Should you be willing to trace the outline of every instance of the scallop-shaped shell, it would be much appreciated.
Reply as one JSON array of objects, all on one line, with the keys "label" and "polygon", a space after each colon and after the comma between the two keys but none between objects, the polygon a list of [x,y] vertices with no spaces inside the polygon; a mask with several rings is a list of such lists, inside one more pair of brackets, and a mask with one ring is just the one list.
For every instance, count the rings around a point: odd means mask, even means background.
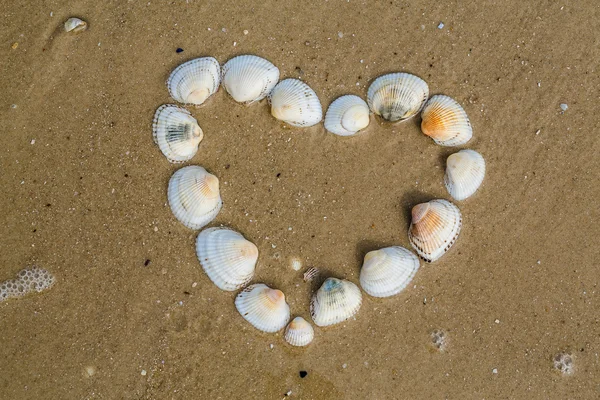
[{"label": "scallop-shaped shell", "polygon": [[345,320],[353,316],[360,308],[362,301],[362,296],[359,288],[353,283],[346,280],[342,280],[330,277],[326,279],[322,285],[314,295],[311,300],[310,307],[311,316],[316,325],[321,327],[336,324]]},{"label": "scallop-shaped shell", "polygon": [[370,121],[370,111],[366,102],[359,97],[354,95],[344,95],[332,102],[327,111],[324,122],[324,126],[330,132],[342,136],[350,136],[367,127]]},{"label": "scallop-shaped shell", "polygon": [[271,113],[276,119],[281,120],[293,126],[302,127],[308,127],[316,124],[320,122],[322,118],[322,108],[319,100],[315,92],[305,83],[296,79],[285,79],[276,85],[269,95],[269,101],[271,105]]},{"label": "scallop-shaped shell", "polygon": [[376,114],[391,122],[402,121],[410,118],[416,115],[423,107],[429,95],[429,89],[427,83],[420,78],[414,75],[406,73],[391,73],[378,78],[369,86],[367,99],[370,109]]},{"label": "scallop-shaped shell", "polygon": [[197,237],[196,246],[196,253],[202,267],[208,276],[216,286],[225,291],[234,291],[246,285],[252,279],[258,257],[258,249],[253,243],[247,240],[239,233],[227,228],[216,227],[203,230]]},{"label": "scallop-shaped shell", "polygon": [[408,250],[399,246],[394,246],[372,251],[366,254],[360,274],[360,284],[364,291],[370,295],[376,297],[388,297],[399,293],[408,285],[415,275],[420,265],[418,257]]},{"label": "scallop-shaped shell", "polygon": [[216,217],[222,206],[222,202],[219,190],[219,181],[217,177],[209,173],[203,168],[199,166],[187,166],[176,171],[172,176],[169,182],[168,191],[168,201],[172,211],[176,218],[187,227],[195,230],[200,229],[209,223]]},{"label": "scallop-shaped shell", "polygon": [[222,83],[226,90],[235,101],[249,104],[261,100],[266,97],[277,83],[279,79],[279,69],[266,59],[252,55],[241,55],[231,59],[222,67]]},{"label": "scallop-shaped shell", "polygon": [[290,322],[286,328],[285,333],[285,340],[293,346],[301,347],[306,346],[311,343],[314,337],[314,330],[311,324],[301,317],[296,317]]},{"label": "scallop-shaped shell", "polygon": [[173,163],[177,163],[184,162],[192,158],[196,154],[199,144],[203,138],[203,132],[197,122],[186,109],[180,107],[172,104],[167,104],[159,107],[154,115],[153,126],[153,137],[154,141],[168,160]]},{"label": "scallop-shaped shell", "polygon": [[285,296],[280,290],[272,289],[264,284],[254,284],[249,286],[239,293],[235,300],[235,304],[238,311],[251,325],[260,330],[266,332],[276,332],[284,328],[290,319],[290,309],[285,300]]},{"label": "scallop-shaped shell", "polygon": [[184,63],[175,68],[170,75],[167,81],[167,85],[169,93],[173,99],[181,103],[199,105],[203,104],[208,97],[215,93],[218,89],[220,81],[220,66],[217,60],[212,57],[204,57],[191,60]]},{"label": "scallop-shaped shell", "polygon": [[412,212],[412,221],[408,232],[409,240],[412,246],[423,259],[428,262],[432,262],[438,259],[449,250],[456,240],[459,234],[462,224],[462,219],[460,211],[455,205],[448,201],[444,200],[433,200],[426,203],[422,203],[413,207]]},{"label": "scallop-shaped shell", "polygon": [[473,150],[467,149],[458,152],[449,156],[447,160],[446,173],[444,179],[445,185],[450,195],[456,200],[463,200],[474,194],[483,181],[485,174],[485,160],[479,153]]},{"label": "scallop-shaped shell", "polygon": [[77,33],[82,32],[86,30],[88,26],[86,22],[78,18],[72,17],[66,20],[64,24],[64,30],[67,32]]},{"label": "scallop-shaped shell", "polygon": [[423,109],[421,116],[422,116],[421,129],[424,134],[430,137],[438,144],[444,146],[458,146],[464,144],[470,140],[472,136],[472,128],[468,116],[460,104],[450,97],[443,95],[435,95],[428,101]]}]

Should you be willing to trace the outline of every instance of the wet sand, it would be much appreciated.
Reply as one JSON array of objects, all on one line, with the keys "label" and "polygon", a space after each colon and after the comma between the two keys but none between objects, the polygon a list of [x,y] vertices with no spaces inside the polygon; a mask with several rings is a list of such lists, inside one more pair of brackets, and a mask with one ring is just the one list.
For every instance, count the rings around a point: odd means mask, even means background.
[{"label": "wet sand", "polygon": [[[597,398],[600,393],[600,272],[598,184],[600,143],[598,133],[600,5],[591,0],[559,3],[550,1],[454,2],[446,5],[433,1],[388,2],[330,1],[309,2],[245,1],[102,2],[80,1],[4,4],[0,120],[1,209],[0,280],[12,278],[22,268],[35,264],[54,272],[58,282],[49,291],[0,304],[0,399],[200,399],[277,398],[322,399],[520,399]],[[234,293],[220,292],[200,269],[194,250],[195,233],[177,222],[166,203],[166,184],[178,165],[169,164],[151,140],[151,121],[156,107],[171,101],[164,82],[175,65],[199,56],[212,55],[221,62],[245,52],[266,57],[280,68],[281,76],[301,78],[317,92],[325,109],[339,94],[365,95],[369,83],[384,72],[407,71],[426,79],[432,93],[448,94],[462,103],[474,126],[474,137],[465,147],[479,151],[487,159],[487,177],[476,195],[459,204],[465,227],[453,249],[438,262],[423,265],[409,288],[393,298],[379,300],[366,296],[357,318],[327,329],[316,329],[315,341],[306,350],[287,347],[280,334],[261,334],[240,317],[233,305]],[[292,128],[273,119],[265,102],[244,108],[220,90],[203,108],[191,109],[206,135],[192,164],[202,165],[220,178],[224,208],[211,226],[226,225],[243,233],[260,248],[255,280],[284,290],[293,314],[309,318],[310,286],[289,265],[289,257],[298,256],[304,264],[356,282],[364,253],[389,244],[409,247],[407,236],[411,207],[421,201],[448,197],[442,182],[446,157],[456,150],[437,146],[420,132],[418,120],[389,125],[374,118],[367,132],[348,139],[326,133],[322,125],[307,129]],[[61,31],[61,24],[72,15],[88,20],[91,29],[74,37]],[[562,351],[573,355],[574,374],[565,376],[553,368],[553,358]],[[441,353],[432,345],[431,331],[444,330],[448,346]]]}]

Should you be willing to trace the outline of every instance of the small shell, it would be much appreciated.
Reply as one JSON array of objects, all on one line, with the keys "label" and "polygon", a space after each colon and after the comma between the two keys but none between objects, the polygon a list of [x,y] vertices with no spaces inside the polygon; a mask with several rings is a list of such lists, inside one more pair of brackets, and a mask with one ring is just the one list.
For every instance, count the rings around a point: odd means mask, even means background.
[{"label": "small shell", "polygon": [[438,144],[444,146],[458,146],[464,144],[470,140],[472,136],[472,128],[468,116],[460,104],[450,97],[443,95],[434,95],[427,103],[423,109],[421,116],[422,116],[421,129],[424,134],[430,137]]},{"label": "small shell", "polygon": [[353,283],[346,280],[342,280],[330,277],[326,279],[323,284],[313,296],[310,303],[310,308],[311,316],[316,325],[321,327],[335,324],[346,320],[354,315],[360,308],[362,301],[362,296],[359,288]]},{"label": "small shell", "polygon": [[71,16],[64,24],[64,30],[67,32],[78,33],[82,32],[86,30],[88,26],[86,22],[78,18],[72,17]]},{"label": "small shell", "polygon": [[463,200],[474,194],[483,181],[485,174],[485,159],[476,151],[467,149],[458,152],[449,156],[447,160],[446,173],[444,179],[445,185],[450,195],[456,200]]},{"label": "small shell", "polygon": [[266,97],[277,83],[279,79],[279,69],[266,59],[252,55],[241,55],[231,59],[222,67],[222,79],[223,85],[227,91],[235,101],[249,104],[261,100]]},{"label": "small shell", "polygon": [[203,168],[199,166],[187,166],[176,171],[172,176],[169,182],[168,191],[168,200],[172,211],[176,218],[186,226],[195,230],[200,229],[212,221],[219,212],[222,206],[222,202],[219,190],[219,181],[217,177],[209,173]]},{"label": "small shell", "polygon": [[370,295],[376,297],[388,297],[399,293],[408,285],[415,275],[419,267],[419,259],[411,252],[403,247],[393,246],[370,252],[366,254],[360,274],[360,284],[364,291]]},{"label": "small shell", "polygon": [[197,122],[186,109],[170,104],[159,106],[154,116],[153,125],[153,137],[154,141],[159,147],[162,152],[170,162],[175,163],[185,162],[190,159],[196,154],[199,144],[203,138],[203,132]]},{"label": "small shell", "polygon": [[220,65],[216,59],[212,57],[204,57],[191,60],[184,63],[175,68],[170,75],[167,81],[168,90],[172,98],[181,103],[199,105],[203,104],[208,97],[215,93],[218,89],[220,81]]},{"label": "small shell", "polygon": [[281,120],[293,126],[302,127],[308,127],[316,124],[320,122],[322,118],[322,110],[320,102],[315,92],[305,83],[296,79],[285,79],[276,85],[269,95],[269,101],[271,105],[271,113],[276,119]]},{"label": "small shell", "polygon": [[309,267],[311,268],[307,269],[303,275],[303,278],[305,282],[310,282],[314,280],[320,273],[319,269],[315,267]]},{"label": "small shell", "polygon": [[429,93],[429,89],[427,83],[420,78],[414,75],[406,73],[391,73],[377,78],[370,86],[368,90],[368,103],[371,110],[376,114],[391,122],[402,121],[411,118],[420,111],[427,100]]},{"label": "small shell", "polygon": [[285,295],[280,290],[272,289],[264,284],[254,284],[249,286],[239,293],[235,300],[235,304],[238,311],[251,325],[260,330],[266,332],[276,332],[284,328],[290,318],[290,309],[285,300]]},{"label": "small shell", "polygon": [[293,346],[301,347],[306,346],[311,343],[314,337],[314,330],[310,323],[301,317],[296,317],[290,322],[286,328],[285,333],[285,340]]},{"label": "small shell", "polygon": [[216,227],[203,230],[197,237],[196,246],[196,253],[202,267],[208,276],[216,286],[225,291],[234,291],[244,286],[252,279],[258,257],[258,249],[253,243],[247,240],[239,233],[227,228]]},{"label": "small shell", "polygon": [[342,136],[350,136],[367,127],[370,121],[370,112],[367,103],[359,97],[354,95],[344,95],[332,102],[328,109],[325,117],[324,126],[330,132]]},{"label": "small shell", "polygon": [[433,200],[426,203],[419,204],[413,207],[412,212],[412,221],[408,232],[409,240],[412,246],[423,259],[428,262],[432,262],[438,259],[449,250],[456,240],[459,234],[462,224],[462,219],[460,211],[455,205],[448,201],[444,200]]}]

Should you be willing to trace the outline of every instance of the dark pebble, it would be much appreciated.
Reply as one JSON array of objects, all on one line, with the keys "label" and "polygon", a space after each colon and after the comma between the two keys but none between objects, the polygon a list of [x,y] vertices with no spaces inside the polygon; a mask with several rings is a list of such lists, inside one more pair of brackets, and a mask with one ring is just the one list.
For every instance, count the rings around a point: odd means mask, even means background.
[{"label": "dark pebble", "polygon": [[182,48],[177,48],[176,51],[176,53],[180,53],[184,51]]},{"label": "dark pebble", "polygon": [[150,263],[151,262],[150,259],[146,259],[144,263],[145,266],[148,266]]},{"label": "dark pebble", "polygon": [[301,371],[300,370],[299,375],[301,378],[305,378],[308,374],[308,372],[306,371]]}]

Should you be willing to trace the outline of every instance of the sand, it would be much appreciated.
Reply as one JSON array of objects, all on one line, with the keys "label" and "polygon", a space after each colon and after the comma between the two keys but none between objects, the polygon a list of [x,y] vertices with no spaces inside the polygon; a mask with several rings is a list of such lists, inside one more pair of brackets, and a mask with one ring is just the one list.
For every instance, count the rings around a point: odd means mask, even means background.
[{"label": "sand", "polygon": [[[369,2],[338,0],[312,2],[254,1],[91,1],[3,3],[1,35],[0,176],[1,188],[0,280],[12,278],[20,269],[34,264],[54,272],[58,282],[47,292],[0,303],[0,399],[277,399],[286,397],[304,399],[591,399],[600,396],[600,273],[598,184],[600,143],[598,132],[600,6],[594,0],[564,1]],[[437,263],[423,265],[409,288],[393,298],[379,300],[366,296],[356,319],[317,332],[309,348],[291,349],[278,334],[259,333],[240,317],[233,305],[235,294],[217,290],[199,267],[194,248],[195,234],[176,221],[166,203],[166,184],[178,165],[169,164],[151,140],[151,120],[156,107],[171,101],[164,82],[173,67],[194,57],[212,55],[222,62],[244,52],[264,56],[280,68],[282,77],[303,78],[318,94],[324,107],[341,94],[365,95],[369,83],[384,72],[407,71],[423,77],[433,93],[449,94],[464,106],[474,127],[474,138],[465,146],[483,153],[489,169],[477,195],[458,203],[464,217],[464,228],[454,248]],[[420,133],[418,119],[392,125],[373,118],[369,130],[353,138],[342,138],[326,133],[322,125],[307,129],[292,128],[272,118],[265,102],[244,108],[220,90],[203,108],[191,109],[206,135],[192,164],[201,164],[220,178],[224,208],[212,225],[233,227],[259,246],[260,257],[255,280],[284,290],[293,313],[309,319],[308,304],[312,287],[288,263],[294,256],[330,275],[356,281],[365,252],[389,245],[409,246],[407,235],[411,207],[421,201],[448,197],[443,184],[445,158],[457,149],[439,147]],[[65,35],[60,26],[71,15],[88,20],[90,29],[79,35]],[[553,358],[562,351],[572,354],[574,373],[568,377],[554,369]],[[448,340],[444,352],[434,348],[430,334],[443,329]]]}]

